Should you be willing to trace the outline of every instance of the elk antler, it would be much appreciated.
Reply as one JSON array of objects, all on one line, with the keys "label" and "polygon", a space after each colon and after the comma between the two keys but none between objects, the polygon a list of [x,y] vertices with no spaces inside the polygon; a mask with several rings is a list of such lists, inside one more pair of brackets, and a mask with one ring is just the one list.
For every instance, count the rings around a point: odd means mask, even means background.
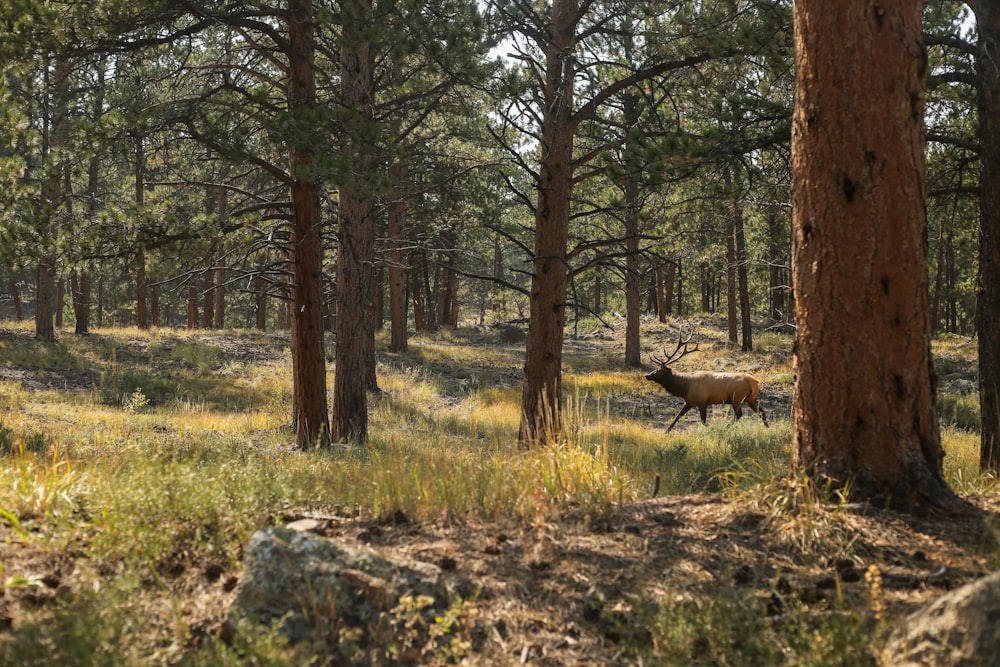
[{"label": "elk antler", "polygon": [[[666,358],[661,358],[651,355],[651,359],[662,367],[666,366],[677,361],[688,354],[698,351],[698,343],[694,343],[694,347],[690,347],[693,336],[693,333],[689,333],[686,339],[679,333],[677,346],[673,352],[666,356]],[[665,348],[662,353],[666,354]]]}]

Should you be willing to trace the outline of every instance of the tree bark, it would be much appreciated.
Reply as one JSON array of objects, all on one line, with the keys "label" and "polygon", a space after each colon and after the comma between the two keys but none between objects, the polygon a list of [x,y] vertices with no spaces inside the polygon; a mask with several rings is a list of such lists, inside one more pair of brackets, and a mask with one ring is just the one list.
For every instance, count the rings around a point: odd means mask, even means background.
[{"label": "tree bark", "polygon": [[735,346],[738,340],[738,314],[736,265],[735,236],[735,209],[726,216],[726,275],[728,341]]},{"label": "tree bark", "polygon": [[796,292],[796,321],[793,465],[818,483],[850,488],[853,499],[869,499],[907,510],[936,506],[957,509],[962,504],[944,479],[930,350],[924,165],[923,116],[926,60],[921,30],[922,1],[888,0],[877,5],[841,0],[798,0],[794,3],[797,77],[793,127],[793,282]]},{"label": "tree bark", "polygon": [[296,125],[290,148],[291,197],[292,209],[292,302],[293,422],[296,428],[296,444],[299,449],[330,445],[330,433],[326,391],[326,364],[323,339],[321,285],[322,277],[322,248],[320,228],[320,191],[316,169],[313,141],[308,128],[314,116],[316,104],[312,0],[289,0],[288,42],[289,70],[288,103],[291,119]]},{"label": "tree bark", "polygon": [[43,241],[41,255],[37,266],[35,314],[35,335],[37,339],[50,341],[55,340],[54,318],[56,281],[56,254],[54,245],[58,232],[58,212],[62,206],[64,171],[66,167],[59,152],[67,145],[69,81],[72,63],[66,57],[57,57],[53,90],[53,116],[51,120],[51,138],[45,152],[47,160],[47,171],[43,185],[42,209],[46,222],[46,235]]},{"label": "tree bark", "polygon": [[[623,190],[625,210],[624,215],[625,247],[625,267],[624,286],[626,307],[625,366],[635,368],[641,367],[640,330],[641,302],[639,260],[639,217],[640,207],[638,174],[633,171],[626,171]],[[639,96],[630,92],[623,95],[623,112],[627,135],[631,137],[635,127],[639,124]],[[630,53],[632,40],[628,39]],[[626,153],[631,148],[626,145]],[[627,165],[632,160],[626,160]]]},{"label": "tree bark", "polygon": [[579,17],[577,0],[552,0],[551,5],[551,20],[545,57],[544,110],[542,125],[541,158],[535,220],[535,242],[530,291],[530,322],[526,345],[525,377],[523,385],[519,441],[523,447],[552,441],[562,433],[561,396],[561,370],[566,311],[569,207],[572,189],[574,132],[573,122],[575,29]]},{"label": "tree bark", "polygon": [[338,298],[336,332],[336,365],[332,429],[333,440],[362,443],[368,438],[367,391],[374,374],[374,330],[373,325],[375,220],[371,176],[375,168],[373,146],[364,138],[370,136],[373,122],[373,51],[365,28],[371,10],[370,0],[348,0],[344,6],[343,42],[340,54],[342,101],[349,118],[345,132],[346,158],[351,166],[342,175],[339,191],[338,249],[336,275]]},{"label": "tree bark", "polygon": [[995,2],[982,1],[974,4],[979,32],[979,39],[976,68],[979,79],[980,201],[978,300],[976,327],[978,339],[981,428],[981,470],[1000,472],[1000,116],[1000,73],[997,61],[1000,44],[1000,9]]},{"label": "tree bark", "polygon": [[748,263],[743,208],[737,203],[734,213],[734,230],[736,253],[738,290],[739,294],[739,305],[741,325],[741,349],[745,352],[753,351],[753,340],[751,314],[748,283]]},{"label": "tree bark", "polygon": [[[91,277],[89,266],[86,265],[80,269],[78,287],[73,288],[73,304],[75,319],[75,333],[79,335],[89,334],[91,302]],[[87,200],[86,213],[88,219],[92,224],[97,218],[99,203],[101,156],[100,152],[95,152],[88,161]],[[96,84],[94,90],[91,122],[98,123],[104,112],[106,58],[101,57],[96,65]]]},{"label": "tree bark", "polygon": [[188,330],[193,330],[198,328],[198,291],[193,277],[188,282],[187,299],[187,316],[186,325]]}]

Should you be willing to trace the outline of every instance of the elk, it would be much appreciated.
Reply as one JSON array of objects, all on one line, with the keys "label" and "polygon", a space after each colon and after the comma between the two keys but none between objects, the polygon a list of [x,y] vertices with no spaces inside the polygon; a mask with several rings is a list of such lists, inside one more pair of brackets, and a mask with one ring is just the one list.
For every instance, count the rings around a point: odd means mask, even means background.
[{"label": "elk", "polygon": [[682,372],[673,370],[669,365],[685,356],[698,350],[697,342],[690,348],[691,336],[684,340],[679,339],[677,346],[671,354],[662,359],[651,355],[652,360],[660,366],[644,377],[659,384],[672,395],[684,399],[685,403],[666,431],[669,432],[681,417],[693,407],[698,407],[703,424],[707,422],[707,405],[730,404],[733,408],[736,419],[742,418],[742,406],[744,402],[759,414],[765,426],[769,426],[765,413],[758,405],[759,384],[757,379],[746,373],[729,373],[706,371]]}]

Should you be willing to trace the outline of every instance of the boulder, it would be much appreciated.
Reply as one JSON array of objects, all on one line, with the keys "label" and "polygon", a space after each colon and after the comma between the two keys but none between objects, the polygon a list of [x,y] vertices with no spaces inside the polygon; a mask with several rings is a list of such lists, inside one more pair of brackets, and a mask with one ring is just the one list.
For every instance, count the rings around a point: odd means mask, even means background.
[{"label": "boulder", "polygon": [[1000,653],[1000,571],[945,594],[910,615],[891,635],[883,654],[884,664],[902,667],[933,665],[940,667],[976,667],[997,664]]},{"label": "boulder", "polygon": [[427,641],[426,632],[436,616],[449,607],[453,598],[451,586],[458,582],[435,565],[421,562],[388,560],[371,551],[357,548],[316,535],[287,528],[275,527],[254,533],[245,550],[244,571],[227,623],[231,631],[242,632],[248,623],[277,628],[290,644],[305,642],[317,647],[325,646],[327,655],[337,662],[361,660],[366,663],[409,662],[417,658]]}]

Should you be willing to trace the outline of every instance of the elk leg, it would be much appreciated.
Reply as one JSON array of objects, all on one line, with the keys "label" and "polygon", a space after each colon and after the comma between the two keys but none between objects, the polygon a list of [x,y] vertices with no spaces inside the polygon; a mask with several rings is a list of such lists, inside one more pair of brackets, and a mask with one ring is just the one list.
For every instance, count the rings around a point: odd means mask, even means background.
[{"label": "elk leg", "polygon": [[748,400],[747,403],[753,410],[759,414],[765,426],[769,427],[766,415],[762,408],[760,408],[756,400]]},{"label": "elk leg", "polygon": [[699,409],[701,420],[703,424],[707,424],[707,405],[700,405]]},{"label": "elk leg", "polygon": [[692,406],[687,404],[685,404],[677,415],[671,423],[667,430],[669,432],[683,415],[687,413]]},{"label": "elk leg", "polygon": [[732,405],[735,416],[735,420],[739,420],[743,415],[742,406],[742,401],[738,402],[733,401]]}]

